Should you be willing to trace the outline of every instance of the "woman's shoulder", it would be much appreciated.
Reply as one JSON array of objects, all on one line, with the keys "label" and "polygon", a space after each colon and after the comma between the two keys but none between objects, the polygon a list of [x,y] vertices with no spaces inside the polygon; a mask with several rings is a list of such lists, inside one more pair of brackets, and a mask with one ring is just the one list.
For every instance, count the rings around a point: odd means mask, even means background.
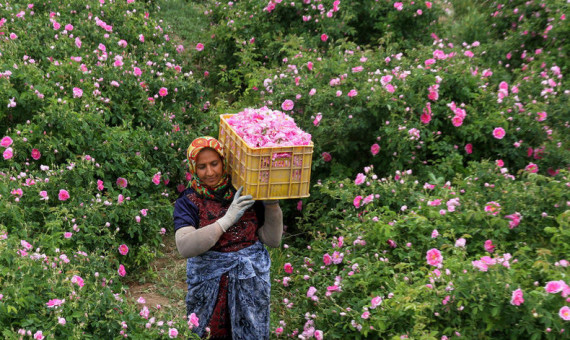
[{"label": "woman's shoulder", "polygon": [[179,205],[185,206],[194,205],[194,204],[190,198],[191,195],[195,194],[195,193],[194,189],[190,188],[186,188],[185,190],[181,192],[176,200],[175,205],[177,206],[181,206]]},{"label": "woman's shoulder", "polygon": [[195,191],[193,188],[189,187],[179,193],[179,195],[177,199],[182,199],[180,198],[186,197],[191,194],[196,192]]}]

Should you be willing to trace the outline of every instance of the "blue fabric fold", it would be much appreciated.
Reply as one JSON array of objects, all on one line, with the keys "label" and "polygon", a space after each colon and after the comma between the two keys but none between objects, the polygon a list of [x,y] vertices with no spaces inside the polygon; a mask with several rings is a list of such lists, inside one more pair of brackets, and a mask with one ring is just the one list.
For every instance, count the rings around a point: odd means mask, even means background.
[{"label": "blue fabric fold", "polygon": [[199,326],[193,329],[199,336],[203,336],[214,309],[218,292],[220,279],[223,274],[228,273],[228,306],[230,314],[233,339],[269,339],[270,274],[271,262],[268,251],[258,240],[255,244],[235,252],[226,253],[210,251],[187,260],[187,276],[188,292],[186,298],[187,314],[195,313],[199,320]]}]

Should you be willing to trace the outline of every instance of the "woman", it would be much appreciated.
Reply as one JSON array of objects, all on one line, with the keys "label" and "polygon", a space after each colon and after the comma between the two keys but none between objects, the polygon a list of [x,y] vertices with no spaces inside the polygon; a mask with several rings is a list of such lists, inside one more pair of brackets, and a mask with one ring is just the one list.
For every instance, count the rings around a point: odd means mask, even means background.
[{"label": "woman", "polygon": [[280,246],[283,227],[282,213],[278,200],[261,202],[252,200],[252,195],[241,196],[242,189],[234,190],[227,172],[227,163],[223,156],[221,144],[213,137],[206,136],[195,139],[190,145],[187,151],[189,170],[192,175],[191,184],[176,201],[174,211],[175,238],[178,250],[183,257],[187,258],[187,273],[188,293],[186,299],[188,316],[194,312],[199,319],[200,326],[194,329],[199,336],[204,336],[208,327],[212,339],[269,339],[270,263],[269,255],[262,243],[272,247]]}]

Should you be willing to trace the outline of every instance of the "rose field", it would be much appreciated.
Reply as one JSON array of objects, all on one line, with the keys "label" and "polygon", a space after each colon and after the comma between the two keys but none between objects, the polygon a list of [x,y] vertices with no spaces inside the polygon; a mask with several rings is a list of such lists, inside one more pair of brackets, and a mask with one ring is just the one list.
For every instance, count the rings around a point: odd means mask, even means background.
[{"label": "rose field", "polygon": [[0,1],[0,306],[0,335],[5,339],[135,339],[196,338],[191,329],[204,320],[185,315],[185,262],[175,250],[172,214],[174,201],[189,183],[185,150],[196,136],[219,136],[220,115],[250,108],[279,111],[291,117],[314,143],[309,198],[281,200],[286,223],[281,247],[272,249],[271,338],[337,339],[570,339],[570,172],[569,3],[565,0],[450,0],[438,1],[348,0],[157,1],[127,0]]}]

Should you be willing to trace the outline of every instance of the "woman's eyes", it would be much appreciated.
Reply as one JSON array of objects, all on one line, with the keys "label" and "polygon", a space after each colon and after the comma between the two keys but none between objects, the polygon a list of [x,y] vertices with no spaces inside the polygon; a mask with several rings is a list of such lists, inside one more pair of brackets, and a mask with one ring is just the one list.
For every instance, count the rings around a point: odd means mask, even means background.
[{"label": "woman's eyes", "polygon": [[[214,167],[218,166],[219,162],[217,161],[213,162],[209,164]],[[206,168],[206,165],[198,165],[197,168],[198,169],[202,170]]]}]

